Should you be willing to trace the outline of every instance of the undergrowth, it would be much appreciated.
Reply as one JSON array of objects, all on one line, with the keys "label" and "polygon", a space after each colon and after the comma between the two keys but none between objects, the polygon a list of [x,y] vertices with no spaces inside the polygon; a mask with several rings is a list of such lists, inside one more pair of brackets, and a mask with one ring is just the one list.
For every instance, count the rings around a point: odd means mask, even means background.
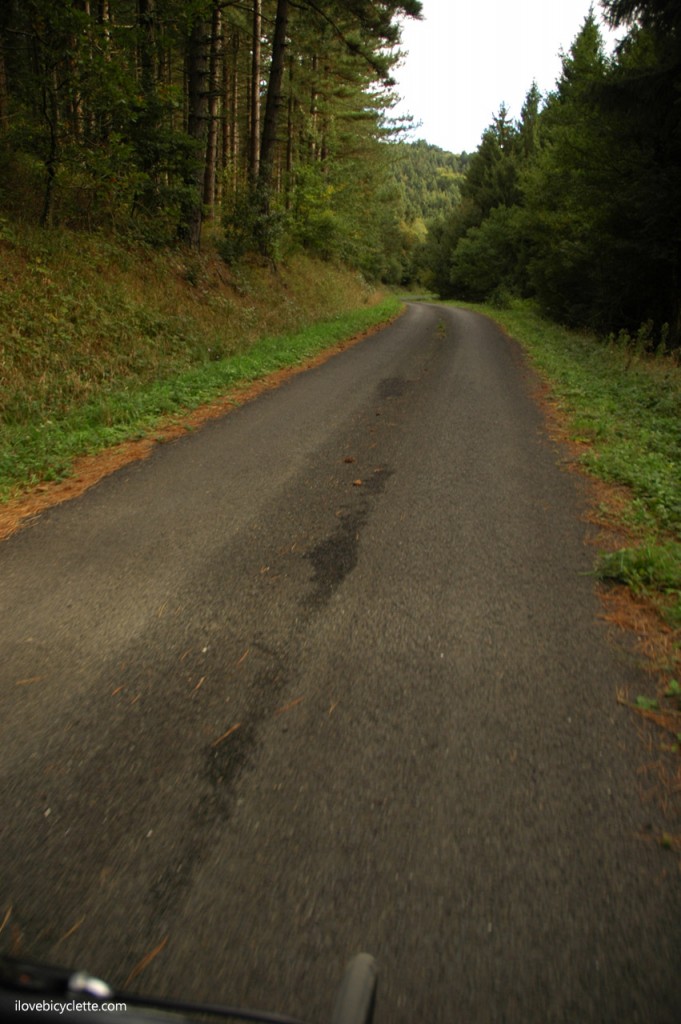
[{"label": "undergrowth", "polygon": [[36,230],[0,221],[0,501],[35,483],[67,476],[76,457],[146,433],[163,416],[204,403],[234,386],[297,363],[388,318],[400,308],[397,300],[379,295],[355,273],[301,256],[278,270],[255,264],[229,270],[213,251],[201,255],[177,249],[161,251],[141,245],[119,244],[112,237]]}]

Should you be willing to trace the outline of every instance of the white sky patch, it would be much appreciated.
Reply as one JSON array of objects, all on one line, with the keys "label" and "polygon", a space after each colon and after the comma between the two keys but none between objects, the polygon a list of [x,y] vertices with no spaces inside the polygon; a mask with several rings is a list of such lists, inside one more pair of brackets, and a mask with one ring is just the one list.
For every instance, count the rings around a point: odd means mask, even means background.
[{"label": "white sky patch", "polygon": [[[420,23],[407,18],[403,24],[401,49],[408,52],[403,64],[394,72],[401,101],[391,113],[393,117],[410,113],[420,125],[410,134],[412,139],[421,138],[451,152],[476,151],[482,134],[504,101],[514,119],[518,117],[525,97],[534,79],[543,94],[553,89],[561,68],[560,50],[568,51],[589,12],[590,0],[423,0],[423,19]],[[607,50],[611,50],[617,38],[603,24],[602,28]],[[600,7],[594,3],[595,14],[600,18]]]}]

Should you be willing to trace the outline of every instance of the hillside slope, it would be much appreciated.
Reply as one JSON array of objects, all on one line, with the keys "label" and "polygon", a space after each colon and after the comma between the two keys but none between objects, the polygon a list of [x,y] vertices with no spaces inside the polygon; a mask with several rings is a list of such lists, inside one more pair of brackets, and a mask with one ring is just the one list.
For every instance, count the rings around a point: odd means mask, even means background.
[{"label": "hillside slope", "polygon": [[[1,267],[0,272],[0,495],[5,498],[21,489],[68,473],[74,457],[141,434],[170,413],[205,402],[235,384],[297,362],[384,319],[399,305],[366,284],[358,274],[303,255],[278,268],[252,263],[230,270],[210,248],[200,254],[179,248],[158,250],[92,234],[35,230],[4,222],[0,234]],[[321,334],[314,325],[327,324]]]}]

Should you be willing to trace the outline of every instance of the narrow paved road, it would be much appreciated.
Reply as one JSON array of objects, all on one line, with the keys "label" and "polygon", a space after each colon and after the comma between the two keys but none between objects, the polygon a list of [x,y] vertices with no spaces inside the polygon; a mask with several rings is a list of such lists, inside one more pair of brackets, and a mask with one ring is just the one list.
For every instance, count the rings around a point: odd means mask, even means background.
[{"label": "narrow paved road", "polygon": [[650,689],[635,662],[599,622],[578,480],[560,468],[561,452],[546,439],[520,351],[489,322],[468,312],[415,304],[391,327],[191,436],[159,448],[148,462],[131,465],[0,545],[0,796],[2,812],[0,919],[12,908],[0,945],[19,943],[27,954],[86,966],[121,985],[142,957],[166,943],[133,985],[157,993],[251,1002],[323,1021],[345,960],[362,948],[380,961],[379,1024],[677,1022],[681,1014],[680,925],[677,863],[645,835],[659,826],[653,802],[641,798],[641,743],[631,714],[615,704],[616,688]]}]

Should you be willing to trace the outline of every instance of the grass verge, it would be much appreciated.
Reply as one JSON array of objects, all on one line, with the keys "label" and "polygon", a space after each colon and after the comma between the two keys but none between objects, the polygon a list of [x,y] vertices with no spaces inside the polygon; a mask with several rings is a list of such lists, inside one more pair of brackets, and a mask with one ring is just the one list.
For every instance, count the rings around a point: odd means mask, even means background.
[{"label": "grass verge", "polygon": [[69,473],[75,458],[98,451],[126,440],[138,438],[153,430],[169,416],[201,405],[230,390],[264,377],[282,368],[300,365],[320,352],[390,319],[401,307],[395,299],[388,298],[372,306],[342,314],[294,333],[261,339],[253,344],[246,352],[196,366],[163,379],[147,382],[131,382],[123,388],[104,391],[85,403],[48,418],[6,425],[0,439],[0,500],[16,495],[18,491],[42,482],[60,479]]},{"label": "grass verge", "polygon": [[253,264],[231,272],[213,253],[197,254],[179,250],[160,252],[143,247],[117,244],[115,239],[64,232],[41,232],[0,221],[0,427],[0,503],[40,484],[68,477],[77,458],[147,434],[172,415],[201,406],[228,391],[304,361],[393,317],[401,306],[397,299],[378,294],[353,272],[301,256],[277,271]]}]

